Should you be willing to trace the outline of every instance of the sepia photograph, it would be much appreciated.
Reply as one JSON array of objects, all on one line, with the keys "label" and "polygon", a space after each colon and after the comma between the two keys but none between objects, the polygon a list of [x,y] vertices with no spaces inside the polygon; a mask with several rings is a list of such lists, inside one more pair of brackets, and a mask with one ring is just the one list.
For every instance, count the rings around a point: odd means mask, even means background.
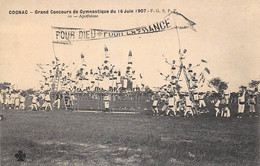
[{"label": "sepia photograph", "polygon": [[113,166],[232,166],[260,166],[260,126],[259,122],[260,102],[260,53],[258,49],[260,45],[260,0],[221,0],[217,1],[201,0],[145,0],[141,1],[131,0],[96,1],[92,0],[48,0],[44,1],[30,0],[0,0],[0,166]]}]

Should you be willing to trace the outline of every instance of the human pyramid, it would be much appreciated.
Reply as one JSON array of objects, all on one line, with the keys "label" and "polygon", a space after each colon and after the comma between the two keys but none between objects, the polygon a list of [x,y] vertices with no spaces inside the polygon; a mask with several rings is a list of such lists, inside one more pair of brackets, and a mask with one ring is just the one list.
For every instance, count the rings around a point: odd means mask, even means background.
[{"label": "human pyramid", "polygon": [[[199,88],[203,87],[205,80],[205,76],[204,72],[210,74],[209,69],[205,66],[203,70],[197,71],[201,73],[199,75],[193,70],[202,64],[199,64],[194,66],[190,63],[187,67],[184,63],[185,55],[187,52],[186,48],[183,51],[179,49],[179,56],[180,64],[176,65],[175,59],[170,63],[167,58],[163,57],[166,63],[171,66],[171,72],[168,76],[160,72],[161,75],[165,77],[165,80],[170,83],[161,87],[159,91],[155,93],[152,108],[153,115],[156,116],[160,115],[163,116],[185,116],[183,117],[198,115],[209,112],[206,105],[205,100],[206,99],[212,104],[214,104],[215,114],[216,118],[217,116],[229,118],[231,114],[230,109],[231,94],[227,92],[228,85],[226,88],[226,91],[222,90],[217,93],[216,92],[208,93],[203,92],[199,92]],[[242,118],[245,108],[246,100],[247,98],[247,104],[249,105],[250,117],[257,116],[255,112],[257,91],[247,90],[245,86],[237,93],[238,113],[237,118]],[[188,90],[187,92],[181,92],[179,83],[181,73],[183,73],[186,83]],[[159,105],[163,104],[163,106],[159,112]],[[202,59],[201,62],[204,64],[208,62]],[[212,99],[208,100],[210,96]],[[175,70],[178,68],[178,71]]]},{"label": "human pyramid", "polygon": [[[24,91],[16,90],[12,87],[6,89],[2,89],[0,95],[0,101],[3,109],[25,110],[27,105],[30,111],[36,110],[51,111],[55,105],[59,110],[61,106],[61,102],[64,102],[65,109],[72,108],[75,110],[75,104],[78,99],[75,97],[75,93],[90,94],[106,94],[104,98],[96,98],[97,103],[101,103],[97,100],[102,100],[106,111],[110,111],[110,101],[109,93],[113,93],[118,96],[121,94],[133,93],[135,94],[140,93],[145,94],[145,90],[152,90],[147,86],[141,85],[140,89],[137,84],[134,87],[135,78],[135,72],[132,67],[132,51],[129,52],[127,69],[123,78],[120,71],[114,70],[114,65],[110,64],[108,50],[105,46],[105,60],[101,67],[97,67],[96,75],[91,68],[90,72],[83,68],[87,66],[83,54],[81,56],[82,63],[78,70],[74,74],[71,70],[65,71],[68,67],[55,56],[56,61],[45,65],[51,68],[49,74],[43,65],[36,64],[39,68],[37,71],[43,74],[44,81],[40,81],[41,86],[41,90],[30,93]],[[167,84],[160,87],[158,91],[153,91],[154,96],[151,98],[152,102],[152,111],[154,116],[182,116],[184,117],[204,114],[210,112],[208,104],[214,105],[215,117],[224,117],[229,118],[231,115],[231,108],[230,104],[234,102],[234,98],[238,106],[238,114],[237,118],[241,118],[245,110],[245,105],[248,104],[249,106],[250,117],[257,116],[255,112],[256,102],[258,89],[253,91],[242,88],[235,98],[230,96],[232,94],[227,92],[227,86],[225,90],[216,92],[204,92],[199,90],[204,86],[207,74],[211,74],[209,70],[205,65],[207,61],[201,59],[201,64],[195,65],[191,64],[185,65],[184,61],[187,50],[179,49],[179,65],[175,60],[169,61],[163,56],[164,60],[171,68],[170,74],[166,75],[160,72]],[[104,89],[98,84],[106,81],[111,82],[116,88],[120,87],[121,91],[115,90],[112,87]],[[181,91],[180,81],[182,73],[188,90]],[[95,89],[87,88],[89,84],[83,84],[83,82],[91,83]],[[141,73],[139,78],[142,79]],[[71,76],[75,74],[75,78]],[[93,80],[89,79],[93,77]]]}]

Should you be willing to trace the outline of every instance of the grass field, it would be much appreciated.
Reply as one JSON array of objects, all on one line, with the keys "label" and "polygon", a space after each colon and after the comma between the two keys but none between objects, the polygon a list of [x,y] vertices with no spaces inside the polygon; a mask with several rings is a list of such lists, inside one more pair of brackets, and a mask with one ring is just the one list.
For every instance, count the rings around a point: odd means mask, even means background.
[{"label": "grass field", "polygon": [[[1,128],[1,165],[29,165],[33,166],[40,165],[104,165],[139,165],[143,166],[150,165],[227,165],[259,165],[259,118],[253,118],[245,117],[241,119],[232,118],[228,119],[214,118],[214,113],[193,118],[150,116],[144,113],[136,114],[122,114],[74,112],[67,110],[55,110],[51,112],[25,112],[13,110],[2,110],[5,120],[0,122]],[[22,150],[26,155],[25,161],[21,162],[16,161],[15,155],[18,150]]]}]

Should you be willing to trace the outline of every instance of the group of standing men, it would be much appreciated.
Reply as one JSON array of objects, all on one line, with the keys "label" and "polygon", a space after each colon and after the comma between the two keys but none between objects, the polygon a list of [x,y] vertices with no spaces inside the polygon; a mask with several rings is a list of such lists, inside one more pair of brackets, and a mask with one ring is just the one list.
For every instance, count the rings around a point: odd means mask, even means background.
[{"label": "group of standing men", "polygon": [[60,109],[61,105],[61,102],[64,101],[64,103],[65,109],[72,108],[74,107],[74,104],[76,99],[73,93],[67,92],[57,92],[55,95],[55,100],[52,104],[51,101],[51,93],[50,91],[40,92],[36,92],[30,95],[26,95],[25,93],[21,93],[20,91],[16,90],[5,90],[7,91],[1,90],[0,93],[0,102],[3,110],[4,109],[8,109],[25,110],[26,108],[25,102],[29,103],[29,111],[35,111],[44,110],[42,111],[52,110],[55,105],[57,105],[57,109]]},{"label": "group of standing men", "polygon": [[[197,93],[197,92],[188,93],[189,92],[181,94],[177,93],[169,93],[169,95],[165,95],[164,97],[160,97],[160,95],[155,95],[152,106],[152,110],[154,117],[159,115],[164,116],[181,116],[181,115],[185,117],[190,115],[191,116],[198,115],[209,112],[206,105],[205,100],[206,93],[201,92]],[[245,89],[238,93],[237,104],[238,102],[238,113],[237,118],[242,118],[243,112],[244,114],[246,103],[249,107],[249,113],[250,117],[257,117],[256,110],[256,93],[250,91],[246,91]],[[210,102],[214,105],[215,113],[215,117],[221,117],[228,118],[231,116],[230,107],[230,93],[224,93],[222,94],[218,94],[217,97],[211,98]],[[160,103],[164,103],[160,112],[159,107]],[[247,93],[247,98],[246,96]]]},{"label": "group of standing men", "polygon": [[[153,106],[153,115],[170,116],[178,116],[182,115],[185,117],[189,115],[193,116],[196,115],[201,115],[199,114],[208,112],[204,99],[205,99],[205,93],[201,92],[200,93],[194,92],[196,93],[185,93],[181,94],[177,93],[170,93],[169,95],[165,95],[162,99],[161,97],[157,95],[154,97]],[[163,102],[164,104],[160,112],[159,111],[158,107],[160,102]]]},{"label": "group of standing men", "polygon": [[0,101],[2,109],[16,109],[16,110],[20,109],[24,110],[25,108],[25,95],[20,93],[20,91],[11,91],[7,90],[9,91],[0,90]]}]

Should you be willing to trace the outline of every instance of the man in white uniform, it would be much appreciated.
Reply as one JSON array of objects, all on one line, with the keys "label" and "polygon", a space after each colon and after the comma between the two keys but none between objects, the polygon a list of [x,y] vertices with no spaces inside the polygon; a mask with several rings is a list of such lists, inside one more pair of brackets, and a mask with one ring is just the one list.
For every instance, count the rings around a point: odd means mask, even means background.
[{"label": "man in white uniform", "polygon": [[169,114],[167,114],[169,107],[169,101],[168,96],[165,96],[165,99],[164,104],[161,111],[161,116],[166,115],[166,116]]},{"label": "man in white uniform", "polygon": [[171,94],[169,100],[169,108],[166,114],[168,115],[169,113],[170,110],[172,112],[175,117],[176,115],[176,102],[174,97],[173,94]]},{"label": "man in white uniform", "polygon": [[153,103],[152,107],[153,106],[152,110],[153,112],[153,116],[155,116],[156,115],[157,117],[159,112],[158,107],[158,100],[159,102],[158,97],[155,97]]},{"label": "man in white uniform", "polygon": [[105,111],[108,112],[110,111],[110,102],[109,97],[110,96],[106,95],[104,97],[104,103]]},{"label": "man in white uniform", "polygon": [[32,104],[30,106],[31,110],[30,111],[34,110],[34,108],[37,112],[38,108],[38,104],[37,106],[38,98],[34,93],[32,96],[31,94],[32,98]]},{"label": "man in white uniform", "polygon": [[185,98],[186,109],[184,113],[184,117],[186,117],[187,113],[191,114],[193,116],[192,106],[192,102],[188,93],[187,95],[186,93]]},{"label": "man in white uniform", "polygon": [[52,109],[51,100],[50,96],[50,92],[47,92],[46,96],[45,94],[45,100],[44,98],[45,104],[45,111],[47,111],[48,107],[51,111]]},{"label": "man in white uniform", "polygon": [[9,92],[6,92],[5,95],[5,99],[4,106],[6,109],[10,107],[9,106],[10,101],[8,100],[10,100],[10,96]]},{"label": "man in white uniform", "polygon": [[52,105],[54,106],[57,102],[57,109],[60,109],[60,105],[62,96],[62,93],[61,92],[57,92],[56,96],[56,100],[54,101]]},{"label": "man in white uniform", "polygon": [[229,93],[225,93],[224,96],[224,107],[222,108],[221,117],[225,117],[229,118],[230,116],[230,110],[228,106],[229,106],[229,102],[230,94]]},{"label": "man in white uniform", "polygon": [[199,107],[202,112],[205,112],[206,105],[204,100],[205,96],[205,93],[201,92],[200,94],[199,92]]},{"label": "man in white uniform", "polygon": [[24,110],[25,108],[25,97],[22,95],[20,95],[20,102],[19,109]]},{"label": "man in white uniform", "polygon": [[245,107],[245,95],[246,91],[244,89],[243,91],[238,98],[238,114],[237,118],[242,118],[242,114],[244,113]]},{"label": "man in white uniform", "polygon": [[256,107],[256,95],[252,93],[249,95],[248,103],[249,107],[249,111],[250,117],[257,117],[256,112],[255,105]]},{"label": "man in white uniform", "polygon": [[14,103],[15,105],[15,95],[13,91],[11,91],[11,93],[9,103],[9,109],[10,109],[15,107]]},{"label": "man in white uniform", "polygon": [[215,114],[216,118],[220,112],[219,107],[221,100],[220,102],[220,98],[219,96],[215,104],[216,116]]}]

